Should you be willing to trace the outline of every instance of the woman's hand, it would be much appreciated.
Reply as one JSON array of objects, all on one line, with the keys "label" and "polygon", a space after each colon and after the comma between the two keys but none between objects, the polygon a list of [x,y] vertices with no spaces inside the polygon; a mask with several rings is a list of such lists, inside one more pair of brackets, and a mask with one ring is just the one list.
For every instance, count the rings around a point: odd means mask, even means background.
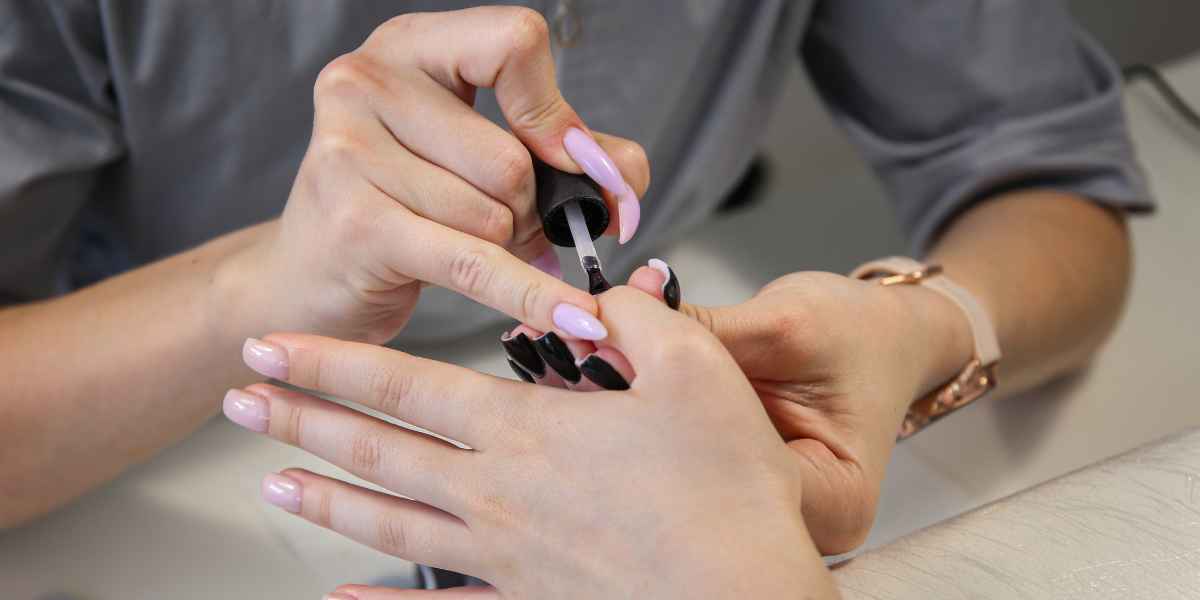
[{"label": "woman's hand", "polygon": [[[638,197],[648,185],[648,165],[642,149],[632,141],[590,133],[556,86],[546,24],[538,13],[524,8],[486,7],[452,12],[405,14],[380,25],[361,47],[332,61],[319,75],[314,90],[315,116],[312,138],[281,219],[261,226],[257,240],[232,260],[222,280],[230,283],[229,307],[256,312],[265,328],[289,328],[375,342],[391,339],[409,318],[423,282],[449,288],[516,318],[586,339],[597,336],[596,303],[589,295],[557,280],[557,264],[536,214],[531,152],[558,169],[580,173],[581,166],[604,187],[624,241],[637,229]],[[511,134],[474,111],[472,105],[477,87],[493,87]]]},{"label": "woman's hand", "polygon": [[[970,356],[970,333],[960,310],[941,295],[918,286],[885,287],[830,273],[810,272],[790,274],[769,284],[748,301],[731,307],[708,308],[679,302],[679,280],[665,263],[655,261],[632,274],[628,284],[675,305],[715,334],[749,379],[778,432],[792,450],[804,481],[803,513],[818,549],[827,554],[844,553],[862,544],[870,530],[886,466],[907,407],[920,395],[951,378]],[[546,340],[557,338],[523,324],[502,339],[519,376],[550,385],[589,390],[624,385],[639,373],[617,351],[576,340],[562,342],[558,360]],[[538,352],[531,357],[520,350],[527,340]],[[574,362],[576,379],[559,374]],[[590,363],[592,372],[581,372]]]},{"label": "woman's hand", "polygon": [[[833,597],[832,582],[806,531],[797,507],[802,499],[800,464],[775,432],[754,391],[722,345],[700,326],[641,292],[620,286],[597,298],[610,335],[601,345],[621,353],[640,374],[630,390],[581,393],[498,378],[374,346],[290,333],[266,337],[284,364],[249,365],[298,386],[345,398],[469,445],[469,451],[310,395],[262,384],[228,393],[225,413],[238,423],[304,449],[409,499],[378,493],[302,470],[288,470],[264,479],[265,499],[317,524],[402,558],[481,577],[496,588],[468,593],[491,598],[730,598]],[[352,586],[341,590],[361,599],[407,597],[467,597],[463,592],[388,591]]]}]

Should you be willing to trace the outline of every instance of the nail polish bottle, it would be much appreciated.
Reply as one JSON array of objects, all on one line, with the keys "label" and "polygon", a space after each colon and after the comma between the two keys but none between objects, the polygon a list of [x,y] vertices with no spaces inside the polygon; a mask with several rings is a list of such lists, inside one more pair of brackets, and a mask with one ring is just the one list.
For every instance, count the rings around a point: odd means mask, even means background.
[{"label": "nail polish bottle", "polygon": [[[601,293],[611,287],[602,273],[599,259],[591,242],[600,236],[609,227],[610,215],[599,186],[586,175],[563,172],[544,163],[535,156],[533,160],[538,210],[545,234],[552,244],[563,247],[575,247],[579,255],[581,265],[589,279],[589,291],[593,294]],[[568,216],[572,204],[577,205],[586,225],[588,239],[578,239],[571,228]]]}]

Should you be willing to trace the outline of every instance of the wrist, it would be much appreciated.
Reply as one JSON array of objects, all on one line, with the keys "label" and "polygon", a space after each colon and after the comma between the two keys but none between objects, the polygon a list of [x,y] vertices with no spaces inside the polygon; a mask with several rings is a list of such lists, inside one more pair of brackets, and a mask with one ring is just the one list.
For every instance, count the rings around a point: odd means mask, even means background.
[{"label": "wrist", "polygon": [[283,328],[285,319],[279,319],[281,311],[277,301],[270,297],[272,286],[267,283],[265,261],[267,239],[273,234],[277,221],[272,221],[234,232],[218,240],[222,243],[229,244],[229,249],[215,267],[210,290],[210,304],[213,317],[214,329],[221,337],[229,339],[260,335]]},{"label": "wrist", "polygon": [[917,391],[914,400],[941,386],[959,374],[974,355],[973,336],[969,321],[961,308],[945,295],[921,285],[901,285],[888,287],[884,291],[893,292],[903,305],[906,316],[904,322],[908,324],[906,339],[912,340],[909,346],[911,355],[916,362],[914,366],[917,377]]}]

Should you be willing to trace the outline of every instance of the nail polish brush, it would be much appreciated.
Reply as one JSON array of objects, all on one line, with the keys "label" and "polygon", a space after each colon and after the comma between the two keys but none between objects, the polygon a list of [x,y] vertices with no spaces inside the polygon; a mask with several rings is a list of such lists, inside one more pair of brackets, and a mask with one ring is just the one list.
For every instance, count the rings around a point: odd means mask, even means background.
[{"label": "nail polish brush", "polygon": [[557,246],[575,248],[582,268],[588,277],[590,294],[600,294],[611,287],[603,275],[601,263],[593,241],[607,229],[610,219],[609,210],[603,199],[600,186],[585,175],[568,173],[553,168],[534,157],[534,167],[538,208],[545,234],[551,243]]}]

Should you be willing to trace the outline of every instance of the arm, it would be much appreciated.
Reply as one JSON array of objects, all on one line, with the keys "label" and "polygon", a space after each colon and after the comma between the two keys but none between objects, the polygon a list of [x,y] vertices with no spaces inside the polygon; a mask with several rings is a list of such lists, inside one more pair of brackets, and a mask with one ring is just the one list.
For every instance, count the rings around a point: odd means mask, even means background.
[{"label": "arm", "polygon": [[239,295],[220,274],[227,259],[255,239],[261,226],[219,238],[203,246],[59,298],[0,310],[0,380],[7,382],[0,404],[0,519],[0,529],[51,510],[190,433],[215,413],[221,387],[249,380],[252,374],[241,365],[236,351],[247,336],[261,332],[265,322],[228,308],[238,305]]},{"label": "arm", "polygon": [[[533,10],[483,6],[463,11],[402,15],[380,26],[362,47],[329,63],[316,81],[314,132],[282,217],[64,297],[0,310],[0,377],[13,382],[0,399],[0,526],[11,525],[54,508],[186,435],[217,410],[219,389],[246,382],[235,356],[244,339],[278,328],[380,343],[388,341],[406,324],[424,284],[442,286],[519,319],[568,332],[600,332],[592,296],[525,262],[549,251],[534,205],[531,152],[560,169],[582,171],[575,163],[606,167],[607,201],[627,206],[648,185],[648,164],[639,146],[627,140],[589,132],[555,86],[546,23]],[[0,167],[0,208],[33,215],[42,203],[56,201],[54,185],[32,192]],[[478,86],[492,86],[511,125],[511,133],[473,112],[468,104]],[[54,145],[35,138],[21,148],[0,139],[0,147],[23,159]],[[0,260],[25,270],[38,262],[0,254]],[[29,239],[29,232],[1,219],[0,226]],[[622,235],[632,235],[637,221],[621,220]],[[45,170],[63,169],[62,161],[48,161]],[[570,146],[563,141],[569,130],[579,130]]]},{"label": "arm", "polygon": [[[1080,197],[1053,191],[1031,190],[1006,194],[980,203],[953,221],[934,246],[928,260],[942,264],[948,275],[975,295],[992,318],[1004,356],[998,371],[999,394],[1015,394],[1084,365],[1113,330],[1123,307],[1130,280],[1131,246],[1122,215]],[[931,389],[955,376],[971,353],[970,334],[960,313],[940,296],[922,288],[916,292],[937,309],[927,317],[952,322],[932,327],[931,331],[944,330],[946,353],[937,357],[928,370],[924,389]]]}]

